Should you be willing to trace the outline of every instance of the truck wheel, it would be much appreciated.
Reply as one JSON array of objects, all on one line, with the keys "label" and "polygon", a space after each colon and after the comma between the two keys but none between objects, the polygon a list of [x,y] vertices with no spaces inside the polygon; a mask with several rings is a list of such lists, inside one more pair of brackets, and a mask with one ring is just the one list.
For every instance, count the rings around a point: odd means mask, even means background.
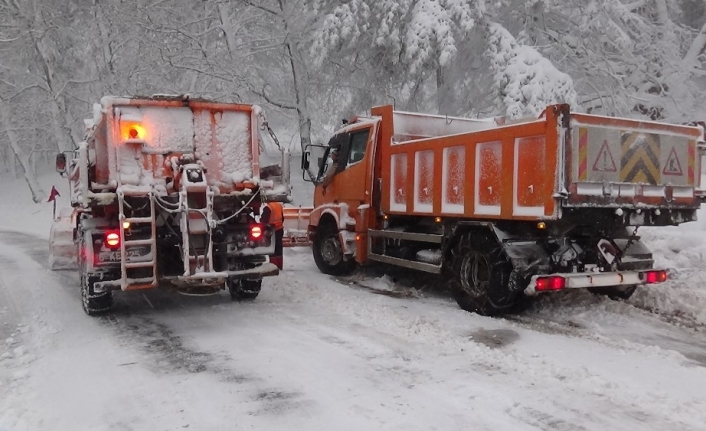
[{"label": "truck wheel", "polygon": [[94,290],[94,284],[101,279],[93,275],[85,274],[82,271],[81,278],[81,296],[83,309],[88,315],[93,316],[99,315],[107,312],[111,310],[113,303],[111,290],[97,294]]},{"label": "truck wheel", "polygon": [[345,275],[351,273],[355,268],[355,260],[351,259],[345,260],[343,250],[341,245],[337,228],[333,224],[327,223],[320,226],[316,234],[312,247],[314,260],[318,268],[322,273],[332,275]]},{"label": "truck wheel", "polygon": [[253,300],[258,296],[261,290],[262,279],[252,280],[243,279],[241,280],[228,280],[226,283],[232,300]]},{"label": "truck wheel", "polygon": [[613,300],[627,300],[633,295],[637,288],[637,285],[630,285],[626,286],[619,286],[601,287],[587,288],[592,294],[599,295],[607,296]]},{"label": "truck wheel", "polygon": [[108,312],[112,307],[113,304],[112,291],[107,291],[100,293],[96,293],[94,289],[94,284],[102,279],[88,272],[86,268],[85,255],[85,235],[83,231],[79,231],[78,252],[77,251],[80,281],[82,308],[89,316],[94,316]]},{"label": "truck wheel", "polygon": [[467,247],[460,250],[454,270],[454,278],[453,291],[455,299],[461,308],[467,311],[489,316],[504,313],[514,313],[522,311],[528,303],[527,299],[521,291],[510,291],[510,285],[512,267],[511,263],[505,260],[501,250],[492,247],[490,251],[477,251]]}]

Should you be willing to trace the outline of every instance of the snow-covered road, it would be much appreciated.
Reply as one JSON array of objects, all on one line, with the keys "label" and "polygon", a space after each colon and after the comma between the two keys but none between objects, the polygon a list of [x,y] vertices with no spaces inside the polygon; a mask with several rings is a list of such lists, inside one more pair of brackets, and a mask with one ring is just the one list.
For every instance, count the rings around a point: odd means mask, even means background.
[{"label": "snow-covered road", "polygon": [[[321,274],[315,268],[308,249],[287,250],[285,273],[264,283],[262,295],[254,302],[232,303],[226,294],[203,298],[185,297],[169,291],[117,294],[117,310],[110,317],[90,318],[81,311],[76,274],[47,270],[46,240],[24,233],[0,231],[0,430],[167,430],[180,429],[393,430],[706,430],[706,330],[699,316],[655,310],[648,293],[626,304],[578,292],[541,301],[524,315],[495,320],[460,311],[438,278],[396,279],[375,268],[341,281]],[[676,289],[702,275],[697,271],[662,288]]]}]

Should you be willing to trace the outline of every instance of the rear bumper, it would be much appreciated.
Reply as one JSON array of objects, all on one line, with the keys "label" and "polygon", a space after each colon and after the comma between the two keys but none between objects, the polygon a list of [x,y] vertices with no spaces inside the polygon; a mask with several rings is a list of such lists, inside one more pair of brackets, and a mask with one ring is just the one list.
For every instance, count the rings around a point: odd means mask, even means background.
[{"label": "rear bumper", "polygon": [[227,271],[207,273],[202,273],[186,276],[179,276],[168,280],[172,283],[178,286],[211,286],[221,284],[227,280],[248,279],[258,279],[269,276],[274,276],[279,274],[279,269],[274,263],[266,262],[256,267],[234,271]]},{"label": "rear bumper", "polygon": [[[229,279],[233,280],[242,279],[258,279],[269,276],[274,276],[279,274],[279,268],[273,263],[267,262],[253,268],[234,271],[226,271],[201,273],[185,276],[164,277],[159,281],[167,281],[179,287],[200,286],[213,286],[225,283]],[[93,289],[98,293],[110,290],[120,290],[122,286],[122,279],[96,282]]]},{"label": "rear bumper", "polygon": [[620,271],[616,272],[586,273],[566,273],[546,274],[536,275],[531,277],[529,285],[523,292],[529,296],[535,296],[546,291],[536,291],[537,279],[541,277],[561,277],[565,279],[565,284],[563,288],[558,290],[587,288],[596,287],[607,287],[641,285],[646,284],[642,277],[643,271]]}]

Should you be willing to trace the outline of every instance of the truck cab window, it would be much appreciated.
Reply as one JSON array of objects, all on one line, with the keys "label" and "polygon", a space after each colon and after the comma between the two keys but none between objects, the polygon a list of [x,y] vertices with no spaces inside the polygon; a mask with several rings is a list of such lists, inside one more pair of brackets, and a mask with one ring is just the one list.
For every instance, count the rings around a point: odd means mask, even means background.
[{"label": "truck cab window", "polygon": [[366,129],[364,130],[358,131],[351,133],[351,138],[348,155],[347,159],[346,168],[361,161],[364,157],[367,146],[368,136],[369,138],[370,129]]}]

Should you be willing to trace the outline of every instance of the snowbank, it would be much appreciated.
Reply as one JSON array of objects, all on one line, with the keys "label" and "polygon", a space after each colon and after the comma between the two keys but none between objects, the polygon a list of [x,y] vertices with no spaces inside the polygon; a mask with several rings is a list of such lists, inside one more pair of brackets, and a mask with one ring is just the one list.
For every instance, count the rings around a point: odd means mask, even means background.
[{"label": "snowbank", "polygon": [[[36,204],[32,200],[27,184],[23,178],[16,179],[9,175],[0,175],[0,183],[4,185],[0,189],[0,229],[21,232],[48,239],[52,220],[52,212],[53,204],[46,201]],[[69,194],[69,184],[67,179],[61,177],[50,168],[44,168],[46,172],[37,179],[48,196],[53,185],[59,191],[60,195],[57,199],[57,215],[61,208],[70,207]]]}]

